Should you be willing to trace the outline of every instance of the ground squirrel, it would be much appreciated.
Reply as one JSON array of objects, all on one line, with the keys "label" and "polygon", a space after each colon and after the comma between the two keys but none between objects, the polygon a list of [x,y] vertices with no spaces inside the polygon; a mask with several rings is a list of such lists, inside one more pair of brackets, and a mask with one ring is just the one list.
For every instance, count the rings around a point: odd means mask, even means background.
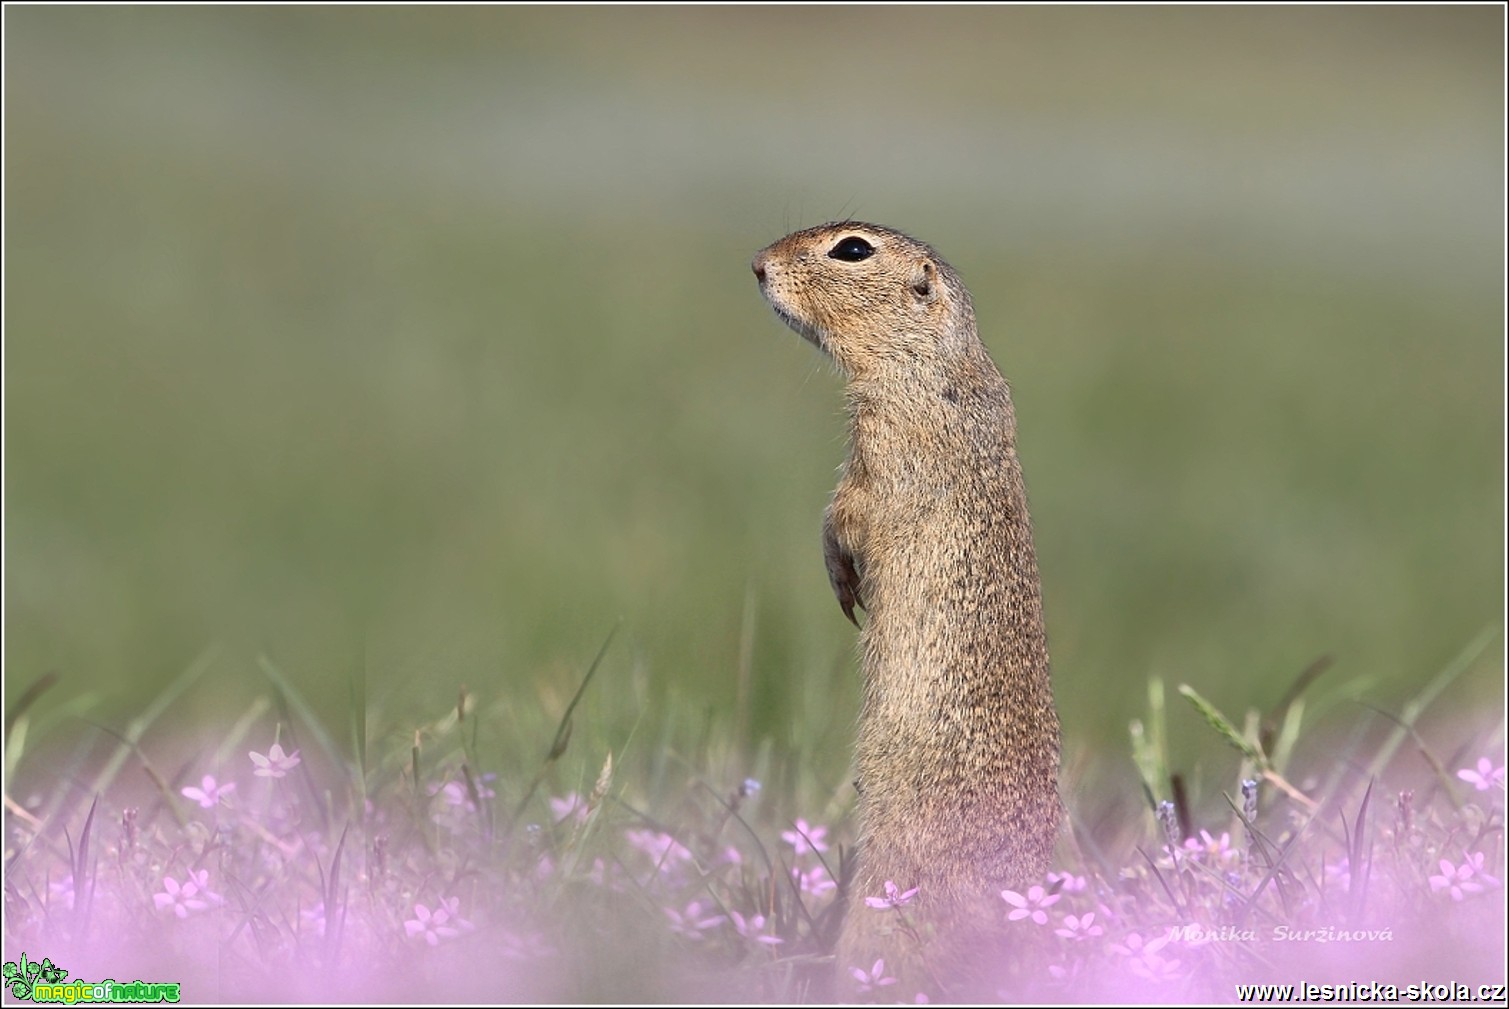
[{"label": "ground squirrel", "polygon": [[[978,337],[971,298],[956,273],[932,248],[892,229],[842,221],[793,233],[758,253],[751,264],[763,294],[781,319],[831,357],[846,377],[851,446],[823,526],[824,557],[837,601],[851,621],[857,606],[868,615],[860,635],[864,682],[855,764],[862,831],[837,962],[841,983],[882,956],[906,987],[947,994],[952,979],[986,976],[999,950],[1004,888],[1023,888],[1045,874],[1059,828],[1059,725],[1052,696],[1038,577],[1009,388]],[[864,898],[884,898],[887,883],[918,893],[902,911],[873,909]]]}]

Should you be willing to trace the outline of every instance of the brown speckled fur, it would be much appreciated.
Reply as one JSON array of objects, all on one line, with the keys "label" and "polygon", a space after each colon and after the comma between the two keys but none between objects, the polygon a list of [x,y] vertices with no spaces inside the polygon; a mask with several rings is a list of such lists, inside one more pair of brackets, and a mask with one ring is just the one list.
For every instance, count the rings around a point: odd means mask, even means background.
[{"label": "brown speckled fur", "polygon": [[[903,984],[886,992],[905,999],[913,988],[945,996],[988,978],[1005,910],[999,890],[1029,886],[1045,873],[1059,830],[1059,728],[1051,691],[1038,576],[1009,388],[978,337],[970,296],[954,271],[931,247],[890,229],[842,221],[797,232],[760,251],[753,263],[763,293],[781,319],[828,354],[845,374],[851,426],[850,452],[824,522],[824,554],[844,612],[858,604],[867,615],[860,637],[865,685],[855,761],[863,830],[837,962],[841,993],[853,966],[867,968],[880,956]],[[866,907],[863,897],[881,895],[886,881],[920,893],[905,915]],[[827,255],[840,241],[854,235],[876,250],[866,259],[851,263]]]}]

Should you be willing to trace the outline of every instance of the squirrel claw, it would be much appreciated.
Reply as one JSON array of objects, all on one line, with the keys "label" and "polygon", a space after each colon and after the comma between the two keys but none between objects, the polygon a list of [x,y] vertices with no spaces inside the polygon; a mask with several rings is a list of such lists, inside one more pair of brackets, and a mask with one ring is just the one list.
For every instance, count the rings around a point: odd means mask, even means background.
[{"label": "squirrel claw", "polygon": [[860,628],[860,624],[854,614],[854,608],[856,601],[852,594],[840,594],[839,599],[840,605],[845,615],[856,628]]},{"label": "squirrel claw", "polygon": [[863,600],[858,593],[858,576],[855,570],[852,556],[840,551],[835,554],[830,554],[828,566],[831,586],[844,614],[856,628],[861,627],[853,611],[856,605],[862,609],[866,608]]},{"label": "squirrel claw", "polygon": [[859,592],[860,579],[854,556],[838,539],[831,505],[824,515],[823,536],[823,549],[825,566],[835,595],[844,614],[857,629],[860,625],[854,614],[854,607],[866,608]]}]

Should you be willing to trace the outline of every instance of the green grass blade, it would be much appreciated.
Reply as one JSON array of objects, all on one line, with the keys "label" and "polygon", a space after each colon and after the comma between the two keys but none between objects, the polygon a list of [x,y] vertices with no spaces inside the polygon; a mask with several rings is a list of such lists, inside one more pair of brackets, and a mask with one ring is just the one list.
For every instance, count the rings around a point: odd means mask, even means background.
[{"label": "green grass blade", "polygon": [[339,749],[334,740],[307,702],[283,673],[265,654],[258,654],[257,665],[273,684],[290,708],[306,726],[320,748],[335,766],[348,767],[349,763]]},{"label": "green grass blade", "polygon": [[1237,729],[1234,724],[1212,704],[1190,686],[1183,684],[1178,689],[1180,694],[1188,700],[1204,718],[1227,742],[1261,767],[1266,767],[1267,763],[1260,750]]},{"label": "green grass blade", "polygon": [[201,652],[169,686],[156,697],[143,713],[131,722],[121,737],[122,741],[95,779],[89,790],[93,795],[105,794],[126,760],[147,731],[173,703],[212,667],[219,654],[219,645],[211,645]]},{"label": "green grass blade", "polygon": [[1499,633],[1498,625],[1491,625],[1482,631],[1444,668],[1427,684],[1425,688],[1405,705],[1394,730],[1375,756],[1367,771],[1369,778],[1378,778],[1399,747],[1410,734],[1416,721],[1429,707],[1440,693],[1473,665]]}]

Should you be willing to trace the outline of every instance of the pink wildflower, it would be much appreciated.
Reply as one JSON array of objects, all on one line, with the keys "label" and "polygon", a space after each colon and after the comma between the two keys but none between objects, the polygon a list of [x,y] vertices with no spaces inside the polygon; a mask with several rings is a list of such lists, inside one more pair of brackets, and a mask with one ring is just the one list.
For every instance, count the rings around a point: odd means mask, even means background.
[{"label": "pink wildflower", "polygon": [[1048,872],[1045,879],[1050,885],[1059,884],[1057,892],[1066,894],[1084,892],[1088,887],[1088,877],[1077,876],[1070,872]]},{"label": "pink wildflower", "polygon": [[1182,961],[1162,955],[1161,951],[1172,939],[1172,932],[1152,940],[1144,941],[1138,932],[1128,933],[1121,943],[1111,945],[1112,952],[1128,957],[1128,965],[1133,972],[1149,980],[1156,981],[1172,980],[1179,976]]},{"label": "pink wildflower", "polygon": [[1432,892],[1448,891],[1453,901],[1461,901],[1468,895],[1477,894],[1498,886],[1500,881],[1483,871],[1485,857],[1483,852],[1467,854],[1460,865],[1453,865],[1448,859],[1441,859],[1439,865],[1442,873],[1428,877]]},{"label": "pink wildflower", "polygon": [[885,975],[885,967],[883,959],[877,959],[868,972],[858,967],[851,967],[850,972],[858,984],[858,990],[862,993],[869,992],[877,988],[899,983],[897,978]]},{"label": "pink wildflower", "polygon": [[[448,782],[441,790],[448,805],[475,810],[476,806],[471,797],[471,792],[464,780]],[[486,784],[497,777],[493,774],[488,774],[474,780],[478,797],[484,800],[495,797],[496,793]]]},{"label": "pink wildflower", "polygon": [[827,827],[811,825],[806,821],[799,818],[794,823],[794,830],[782,831],[781,838],[792,846],[798,856],[810,852],[824,852],[829,849],[826,843]]},{"label": "pink wildflower", "polygon": [[707,913],[712,909],[704,907],[701,901],[694,900],[688,904],[683,912],[679,912],[672,908],[663,908],[664,913],[671,919],[671,927],[674,932],[693,940],[700,940],[704,938],[704,931],[715,927],[728,920],[726,916],[721,914],[711,915]]},{"label": "pink wildflower", "polygon": [[754,942],[767,945],[775,945],[783,943],[783,939],[768,933],[766,918],[762,915],[755,915],[747,919],[738,912],[730,910],[728,916],[741,937]]},{"label": "pink wildflower", "polygon": [[472,928],[471,923],[459,918],[456,914],[459,904],[459,898],[442,899],[440,908],[432,912],[425,905],[416,903],[414,907],[415,918],[404,922],[406,933],[411,938],[421,938],[430,946],[437,946],[442,939],[453,938]]},{"label": "pink wildflower", "polygon": [[1013,890],[1001,890],[1001,897],[1015,908],[1008,914],[1008,919],[1014,921],[1029,917],[1038,925],[1047,925],[1048,917],[1045,909],[1062,899],[1060,894],[1047,894],[1042,886],[1033,885],[1025,896]]},{"label": "pink wildflower", "polygon": [[535,962],[556,952],[539,933],[533,932],[514,933],[508,930],[502,930],[496,934],[499,941],[496,947],[503,956],[512,960]]},{"label": "pink wildflower", "polygon": [[312,934],[321,937],[325,937],[327,925],[325,906],[323,902],[311,907],[300,909],[300,919],[303,924]]},{"label": "pink wildflower", "polygon": [[891,880],[887,880],[884,884],[884,897],[866,897],[865,902],[869,907],[877,909],[899,908],[911,902],[918,892],[918,888],[914,887],[904,892]]},{"label": "pink wildflower", "polygon": [[1063,925],[1055,930],[1055,934],[1061,937],[1076,941],[1080,941],[1104,935],[1104,930],[1101,926],[1094,923],[1096,916],[1094,912],[1089,912],[1081,916],[1067,915],[1063,918]]},{"label": "pink wildflower", "polygon": [[1335,863],[1323,861],[1323,871],[1326,882],[1342,890],[1350,889],[1351,876],[1349,860],[1348,856],[1343,856]]},{"label": "pink wildflower", "polygon": [[189,871],[187,882],[180,885],[171,875],[163,878],[164,891],[153,895],[154,904],[159,911],[170,910],[180,919],[187,918],[190,913],[204,910],[221,902],[222,898],[208,890],[208,870]]},{"label": "pink wildflower", "polygon": [[61,880],[53,880],[49,882],[49,891],[52,899],[61,903],[66,908],[72,911],[75,901],[75,889],[72,874]]},{"label": "pink wildflower", "polygon": [[1201,829],[1199,839],[1191,837],[1185,840],[1183,844],[1184,850],[1191,855],[1216,867],[1240,861],[1242,853],[1231,846],[1231,837],[1229,832],[1224,832],[1217,838],[1213,836],[1208,831]]},{"label": "pink wildflower", "polygon": [[1183,963],[1176,958],[1166,957],[1156,953],[1146,957],[1133,959],[1128,963],[1133,972],[1150,981],[1157,982],[1173,981],[1183,976]]},{"label": "pink wildflower", "polygon": [[632,846],[648,855],[656,865],[674,866],[679,863],[693,861],[693,855],[688,849],[668,833],[641,829],[625,830],[625,837]]},{"label": "pink wildflower", "polygon": [[281,778],[300,763],[299,750],[286,755],[280,743],[274,743],[266,755],[250,751],[248,755],[256,767],[255,775],[261,777]]},{"label": "pink wildflower", "polygon": [[1457,771],[1456,777],[1473,785],[1477,791],[1487,791],[1493,788],[1506,789],[1506,768],[1502,766],[1495,766],[1491,759],[1484,757],[1478,760],[1475,768],[1464,768]]},{"label": "pink wildflower", "polygon": [[826,868],[819,865],[806,872],[796,868],[792,868],[792,876],[801,892],[813,896],[822,896],[836,889],[837,885]]},{"label": "pink wildflower", "polygon": [[623,888],[619,875],[617,863],[610,865],[600,858],[594,858],[592,867],[586,874],[586,878],[594,885],[612,890],[619,890]]},{"label": "pink wildflower", "polygon": [[223,797],[236,789],[236,784],[232,782],[224,785],[217,785],[216,779],[209,774],[202,777],[200,787],[189,786],[181,789],[181,794],[197,803],[201,808],[211,809],[218,805]]},{"label": "pink wildflower", "polygon": [[549,803],[553,822],[558,824],[563,823],[569,819],[574,823],[584,823],[588,815],[588,803],[578,792],[572,791],[559,798],[551,797]]}]

